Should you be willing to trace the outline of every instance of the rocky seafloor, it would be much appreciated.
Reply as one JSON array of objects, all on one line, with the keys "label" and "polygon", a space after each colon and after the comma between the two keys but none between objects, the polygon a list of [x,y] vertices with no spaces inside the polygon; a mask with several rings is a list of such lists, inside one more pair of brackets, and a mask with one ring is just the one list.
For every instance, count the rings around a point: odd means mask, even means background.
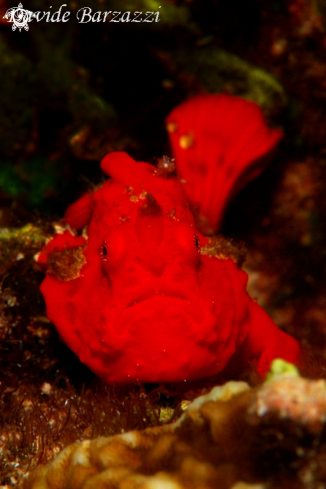
[{"label": "rocky seafloor", "polygon": [[326,448],[325,439],[326,385],[324,380],[308,380],[300,377],[293,366],[276,359],[264,385],[251,389],[246,382],[230,381],[193,401],[177,421],[141,431],[131,431],[121,434],[72,444],[64,450],[48,466],[39,466],[23,485],[24,489],[103,488],[164,488],[169,489],[198,488],[241,488],[324,487],[326,472],[325,464]]}]

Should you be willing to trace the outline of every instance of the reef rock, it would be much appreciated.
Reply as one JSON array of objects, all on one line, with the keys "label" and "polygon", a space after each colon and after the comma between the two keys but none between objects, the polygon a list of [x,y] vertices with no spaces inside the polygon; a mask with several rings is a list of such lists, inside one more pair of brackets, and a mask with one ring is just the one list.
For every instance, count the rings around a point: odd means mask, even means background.
[{"label": "reef rock", "polygon": [[106,438],[100,438],[73,444],[62,451],[56,459],[46,466],[39,466],[24,483],[24,489],[112,489],[176,489],[189,488],[193,489],[296,488],[325,488],[326,478],[325,458],[326,454],[325,421],[326,417],[326,385],[324,380],[310,380],[301,378],[293,367],[277,359],[273,364],[272,373],[263,384],[253,389],[243,382],[229,382],[223,386],[213,388],[209,393],[194,400],[180,418],[174,423],[147,429],[141,432],[133,431]]}]

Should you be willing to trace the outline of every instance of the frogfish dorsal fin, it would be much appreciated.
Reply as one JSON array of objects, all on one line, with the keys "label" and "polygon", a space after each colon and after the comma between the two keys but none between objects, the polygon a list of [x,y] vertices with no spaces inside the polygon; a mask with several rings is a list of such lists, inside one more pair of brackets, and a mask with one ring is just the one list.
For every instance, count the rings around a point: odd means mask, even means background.
[{"label": "frogfish dorsal fin", "polygon": [[282,131],[268,128],[261,110],[258,105],[235,96],[223,94],[213,96],[208,94],[195,97],[176,107],[168,116],[166,122],[178,174],[184,183],[185,191],[197,217],[202,231],[206,234],[211,234],[217,231],[220,226],[225,209],[230,199],[248,182],[260,174],[269,161],[269,157],[283,135]]}]

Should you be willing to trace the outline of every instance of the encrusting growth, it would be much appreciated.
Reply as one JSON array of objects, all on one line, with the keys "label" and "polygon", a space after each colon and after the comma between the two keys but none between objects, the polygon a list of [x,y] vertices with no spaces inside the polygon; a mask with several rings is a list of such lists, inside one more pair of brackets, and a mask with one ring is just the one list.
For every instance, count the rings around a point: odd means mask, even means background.
[{"label": "encrusting growth", "polygon": [[322,487],[326,479],[325,463],[325,446],[322,442],[325,430],[326,388],[324,380],[312,381],[300,377],[292,366],[278,359],[272,366],[272,372],[267,381],[259,387],[252,389],[244,382],[229,382],[223,386],[213,388],[209,393],[194,400],[179,420],[171,424],[139,431],[132,431],[119,435],[76,443],[68,447],[49,465],[38,467],[24,484],[24,489],[63,489],[67,487],[77,489],[108,487],[114,489],[135,488],[200,489],[230,489],[260,483],[260,488],[295,488]]}]

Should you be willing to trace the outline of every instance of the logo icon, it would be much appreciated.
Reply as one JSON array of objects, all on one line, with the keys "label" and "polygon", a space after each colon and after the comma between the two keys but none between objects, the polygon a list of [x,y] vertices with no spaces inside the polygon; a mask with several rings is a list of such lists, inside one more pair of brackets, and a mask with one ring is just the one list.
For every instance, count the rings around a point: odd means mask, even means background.
[{"label": "logo icon", "polygon": [[23,9],[22,3],[19,3],[18,7],[13,7],[8,9],[3,18],[8,19],[8,22],[13,22],[12,29],[14,32],[18,28],[20,32],[23,27],[27,32],[29,29],[28,22],[30,22],[34,16],[33,12]]}]

